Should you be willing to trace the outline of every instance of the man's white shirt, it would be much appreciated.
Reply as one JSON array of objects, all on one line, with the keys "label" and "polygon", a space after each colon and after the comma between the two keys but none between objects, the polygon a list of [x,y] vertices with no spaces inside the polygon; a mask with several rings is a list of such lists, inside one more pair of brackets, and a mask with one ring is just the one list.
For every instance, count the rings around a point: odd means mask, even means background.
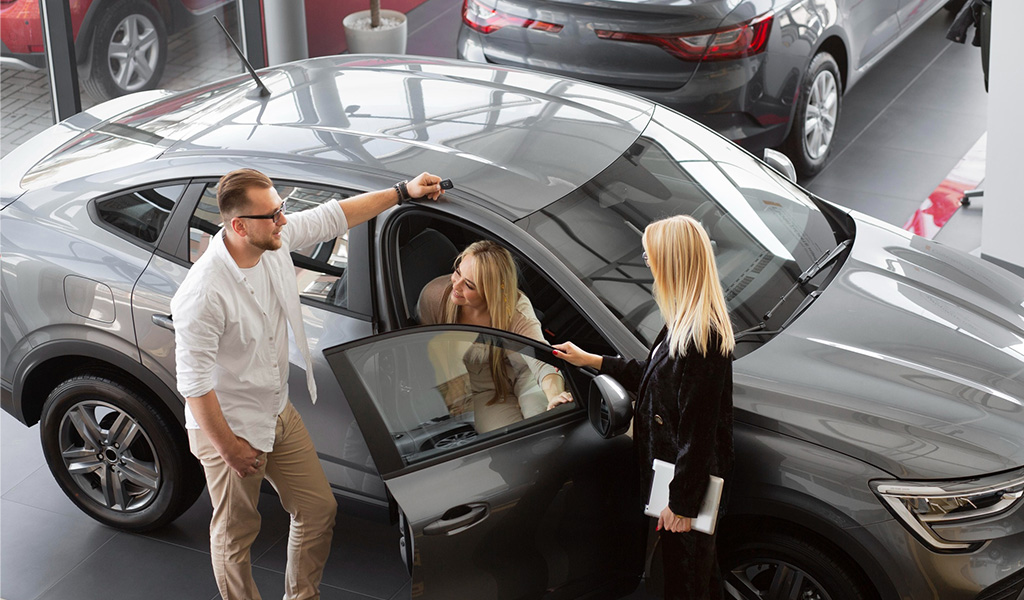
[{"label": "man's white shirt", "polygon": [[[269,311],[258,299],[258,293],[251,280],[237,265],[224,244],[222,230],[212,238],[208,249],[192,267],[171,302],[175,331],[175,350],[178,391],[185,397],[199,397],[215,389],[224,416],[232,431],[260,451],[272,451],[277,417],[288,401],[288,341],[281,338],[284,329],[273,306]],[[280,250],[263,252],[260,260],[270,285],[270,304],[278,303],[296,346],[304,360],[310,397],[316,401],[312,362],[303,324],[295,269],[290,258],[290,250],[333,239],[347,232],[347,220],[338,202],[330,201],[316,208],[288,215],[288,222],[282,229]],[[187,428],[199,429],[187,404],[185,410]]]}]

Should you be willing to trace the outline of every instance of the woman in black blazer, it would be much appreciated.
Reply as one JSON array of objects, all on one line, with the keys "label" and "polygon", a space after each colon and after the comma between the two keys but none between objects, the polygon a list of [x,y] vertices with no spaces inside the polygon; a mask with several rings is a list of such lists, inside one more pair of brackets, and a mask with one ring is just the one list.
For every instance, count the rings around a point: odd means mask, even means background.
[{"label": "woman in black blazer", "polygon": [[641,361],[589,354],[571,343],[556,345],[555,355],[577,366],[589,366],[618,380],[626,389],[636,392],[634,438],[646,486],[649,490],[654,458],[675,463],[675,475],[669,487],[669,504],[659,517],[665,577],[665,598],[694,600],[722,598],[722,587],[716,558],[715,537],[690,530],[691,520],[697,516],[711,474],[728,480],[733,463],[732,422],[732,367],[733,333],[709,238],[699,223],[689,216],[677,216],[649,224],[643,235],[644,257],[654,276],[654,296],[667,326],[661,331],[647,360]]}]

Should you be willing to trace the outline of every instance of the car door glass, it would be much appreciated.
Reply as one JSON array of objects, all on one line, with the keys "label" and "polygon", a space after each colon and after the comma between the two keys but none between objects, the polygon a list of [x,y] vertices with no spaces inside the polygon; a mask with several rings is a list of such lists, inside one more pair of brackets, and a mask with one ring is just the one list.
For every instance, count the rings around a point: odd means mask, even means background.
[{"label": "car door glass", "polygon": [[[342,308],[348,308],[347,286],[348,244],[349,237],[347,233],[337,238],[302,248],[293,248],[291,253],[297,276],[299,292],[302,297]],[[211,183],[206,188],[190,221],[189,242],[189,262],[194,263],[207,250],[211,237],[219,231],[223,223],[216,200],[216,185]],[[336,201],[344,198],[348,195],[335,191],[279,184],[275,187],[282,199],[286,201],[289,214],[312,208],[328,201]]]},{"label": "car door glass", "polygon": [[184,189],[185,185],[172,185],[155,188],[134,191],[95,201],[96,213],[102,221],[138,240],[147,244],[153,244],[157,241],[171,211]]},{"label": "car door glass", "polygon": [[[561,378],[564,364],[548,352],[513,338],[481,332],[480,328],[452,326],[432,326],[383,337],[336,355],[347,363],[346,373],[356,376],[382,421],[404,464],[409,465],[465,446],[508,434],[526,426],[574,409],[578,401],[547,410],[548,398],[541,386],[564,385],[570,393],[573,385]],[[492,360],[500,364],[499,375],[505,381],[496,385]]]}]

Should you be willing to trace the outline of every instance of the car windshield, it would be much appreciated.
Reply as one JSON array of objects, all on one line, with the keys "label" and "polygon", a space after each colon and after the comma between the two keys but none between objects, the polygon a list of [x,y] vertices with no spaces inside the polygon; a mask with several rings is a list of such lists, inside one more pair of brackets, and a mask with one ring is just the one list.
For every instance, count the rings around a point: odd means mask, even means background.
[{"label": "car windshield", "polygon": [[[838,240],[825,216],[802,190],[722,137],[670,110],[659,106],[644,133],[611,166],[569,195],[517,222],[563,261],[598,296],[638,339],[650,347],[664,323],[652,296],[653,278],[642,257],[642,231],[652,221],[678,214],[690,214],[701,222],[711,237],[727,302],[736,332],[757,326],[807,267],[836,246]],[[764,329],[774,331],[821,282],[817,279],[797,290],[772,314]],[[744,338],[754,344],[767,340],[768,334]],[[738,354],[752,350],[737,348]]]}]

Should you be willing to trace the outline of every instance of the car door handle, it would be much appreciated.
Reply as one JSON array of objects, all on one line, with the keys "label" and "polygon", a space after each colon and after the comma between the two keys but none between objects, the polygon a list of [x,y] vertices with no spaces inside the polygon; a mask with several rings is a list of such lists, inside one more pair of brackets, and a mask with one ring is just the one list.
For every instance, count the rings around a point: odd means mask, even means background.
[{"label": "car door handle", "polygon": [[453,535],[459,533],[480,522],[489,515],[489,507],[485,504],[471,504],[454,507],[445,512],[441,518],[427,525],[423,530],[425,535]]},{"label": "car door handle", "polygon": [[154,314],[152,317],[152,322],[156,325],[174,332],[175,329],[172,315]]}]

